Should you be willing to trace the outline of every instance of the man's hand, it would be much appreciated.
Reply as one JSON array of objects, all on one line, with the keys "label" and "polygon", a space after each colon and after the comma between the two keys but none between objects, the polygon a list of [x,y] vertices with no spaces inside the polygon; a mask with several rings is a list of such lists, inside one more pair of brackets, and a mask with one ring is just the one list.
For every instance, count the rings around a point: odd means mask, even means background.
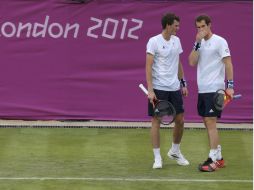
[{"label": "man's hand", "polygon": [[148,91],[148,98],[150,102],[153,106],[154,108],[155,104],[154,106],[154,100],[157,100],[157,98],[154,92],[155,91]]},{"label": "man's hand", "polygon": [[200,43],[201,41],[208,33],[207,31],[203,30],[204,31],[199,31],[196,36],[196,42]]},{"label": "man's hand", "polygon": [[232,98],[233,98],[234,92],[235,91],[231,88],[227,88],[226,91],[227,94]]},{"label": "man's hand", "polygon": [[182,90],[182,95],[185,97],[189,96],[188,95],[188,91],[187,87],[182,87],[181,92]]}]

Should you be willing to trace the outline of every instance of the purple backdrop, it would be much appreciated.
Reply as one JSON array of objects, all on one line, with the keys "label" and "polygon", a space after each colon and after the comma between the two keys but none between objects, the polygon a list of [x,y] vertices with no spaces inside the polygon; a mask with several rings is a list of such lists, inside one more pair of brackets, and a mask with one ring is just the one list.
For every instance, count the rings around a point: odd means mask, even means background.
[{"label": "purple backdrop", "polygon": [[196,32],[194,25],[194,18],[201,13],[205,13],[211,16],[213,21],[212,27],[213,32],[226,38],[230,46],[235,73],[235,91],[243,95],[242,99],[233,102],[224,110],[221,122],[252,122],[252,107],[253,103],[252,84],[253,69],[252,62],[253,43],[252,14],[252,2],[192,2],[188,1],[180,2],[149,3],[144,1],[96,1],[92,1],[86,4],[68,4],[63,0],[34,1],[28,0],[1,0],[0,5],[0,50],[1,54],[0,85],[0,118],[17,119],[82,119],[105,120],[144,121],[149,120],[147,116],[147,99],[138,87],[138,83],[145,83],[145,52],[147,40],[152,36],[161,32],[160,20],[163,13],[170,11],[174,12],[181,17],[181,23],[178,35],[181,39],[184,52],[181,57],[189,87],[190,95],[185,99],[186,121],[191,122],[201,121],[196,110],[197,93],[196,76],[196,69],[189,66],[187,62],[187,58],[193,45]]}]

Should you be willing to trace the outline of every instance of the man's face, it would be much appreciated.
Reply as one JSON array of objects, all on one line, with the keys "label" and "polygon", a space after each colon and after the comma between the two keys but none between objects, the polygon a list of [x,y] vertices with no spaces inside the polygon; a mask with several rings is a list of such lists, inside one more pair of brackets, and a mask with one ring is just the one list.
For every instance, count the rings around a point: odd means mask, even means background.
[{"label": "man's face", "polygon": [[176,35],[176,34],[179,29],[179,25],[180,23],[178,21],[174,20],[174,23],[171,25],[167,25],[169,33],[172,35]]},{"label": "man's face", "polygon": [[196,27],[199,33],[200,32],[207,34],[210,32],[210,28],[211,24],[209,24],[207,25],[205,21],[206,20],[201,20],[200,22],[196,22]]}]

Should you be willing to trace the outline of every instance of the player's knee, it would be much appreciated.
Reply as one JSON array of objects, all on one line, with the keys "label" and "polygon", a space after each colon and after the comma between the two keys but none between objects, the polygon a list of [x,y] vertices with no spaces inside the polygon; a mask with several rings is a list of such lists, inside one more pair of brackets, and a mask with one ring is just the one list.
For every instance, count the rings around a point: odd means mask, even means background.
[{"label": "player's knee", "polygon": [[209,125],[214,124],[216,124],[217,119],[214,117],[204,117],[203,119],[205,123]]},{"label": "player's knee", "polygon": [[152,126],[159,127],[160,127],[160,121],[158,117],[152,117]]},{"label": "player's knee", "polygon": [[179,126],[183,126],[184,124],[184,118],[181,116],[177,117],[175,119],[175,125]]}]

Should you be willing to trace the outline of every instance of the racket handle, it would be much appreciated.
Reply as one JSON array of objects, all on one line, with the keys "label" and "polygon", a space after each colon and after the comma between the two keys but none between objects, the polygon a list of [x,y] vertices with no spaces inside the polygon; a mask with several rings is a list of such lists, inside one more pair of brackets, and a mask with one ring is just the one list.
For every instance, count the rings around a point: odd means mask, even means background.
[{"label": "racket handle", "polygon": [[148,91],[147,90],[144,86],[143,84],[139,84],[139,88],[147,95],[148,95]]},{"label": "racket handle", "polygon": [[242,95],[240,94],[236,94],[238,95],[234,95],[233,98],[234,99],[238,99],[242,97]]}]

